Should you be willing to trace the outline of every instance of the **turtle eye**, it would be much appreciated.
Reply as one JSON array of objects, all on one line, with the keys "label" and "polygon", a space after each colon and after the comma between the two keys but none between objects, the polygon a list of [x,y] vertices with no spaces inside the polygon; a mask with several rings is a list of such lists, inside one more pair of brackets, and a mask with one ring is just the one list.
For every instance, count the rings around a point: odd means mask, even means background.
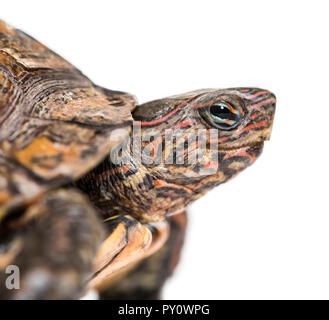
[{"label": "turtle eye", "polygon": [[226,102],[217,102],[213,104],[213,105],[202,112],[205,119],[210,125],[214,126],[219,129],[228,130],[232,129],[237,126],[241,118],[239,110],[235,108],[230,104]]}]

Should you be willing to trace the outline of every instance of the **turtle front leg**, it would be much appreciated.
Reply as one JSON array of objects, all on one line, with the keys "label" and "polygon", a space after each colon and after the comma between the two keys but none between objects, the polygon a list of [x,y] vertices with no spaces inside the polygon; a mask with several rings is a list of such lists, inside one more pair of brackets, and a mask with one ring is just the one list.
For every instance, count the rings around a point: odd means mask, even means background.
[{"label": "turtle front leg", "polygon": [[[73,190],[59,190],[45,194],[37,203],[29,207],[21,219],[29,219],[28,223],[16,219],[10,223],[21,223],[26,226],[13,237],[11,231],[7,233],[12,237],[6,240],[5,231],[1,232],[0,249],[6,246],[7,250],[0,251],[0,274],[0,298],[5,299],[77,299],[83,294],[87,280],[91,273],[93,261],[99,246],[105,237],[104,228],[94,209],[81,193]],[[9,289],[4,285],[9,275],[4,272],[9,264],[19,267],[19,289]]]},{"label": "turtle front leg", "polygon": [[[168,239],[169,231],[169,224],[166,220],[153,224],[144,224],[129,215],[111,217],[102,223],[93,207],[80,192],[72,190],[59,190],[46,194],[37,202],[30,206],[21,218],[13,220],[8,224],[21,224],[26,226],[15,235],[8,231],[9,238],[3,231],[0,238],[0,269],[5,270],[6,266],[11,265],[18,266],[20,273],[19,289],[9,290],[3,285],[8,275],[1,271],[0,278],[0,298],[9,299],[75,299],[81,297],[87,289],[96,289],[102,291],[109,286],[114,285],[141,261],[160,249]],[[6,249],[1,252],[1,247]]]},{"label": "turtle front leg", "polygon": [[120,281],[116,281],[107,288],[100,292],[100,299],[160,299],[163,286],[168,278],[172,275],[179,261],[185,238],[187,223],[187,216],[185,212],[169,217],[168,220],[170,231],[169,237],[163,246],[156,252],[138,263],[128,270],[120,279]]},{"label": "turtle front leg", "polygon": [[115,288],[119,286],[121,282],[125,277],[138,263],[159,250],[167,241],[169,234],[169,223],[165,220],[153,224],[149,223],[143,223],[128,215],[123,216],[116,216],[105,220],[105,226],[109,236],[102,244],[99,249],[94,262],[94,273],[89,283],[88,288],[96,289],[101,292],[106,291],[111,291],[115,292]]}]

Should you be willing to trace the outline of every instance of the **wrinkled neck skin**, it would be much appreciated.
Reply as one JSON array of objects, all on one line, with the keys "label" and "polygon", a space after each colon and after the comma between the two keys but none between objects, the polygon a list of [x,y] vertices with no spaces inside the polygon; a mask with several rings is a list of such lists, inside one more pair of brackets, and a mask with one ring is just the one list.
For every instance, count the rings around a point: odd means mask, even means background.
[{"label": "wrinkled neck skin", "polygon": [[[215,136],[208,131],[212,128],[204,122],[196,108],[210,103],[209,99],[218,99],[213,92],[209,95],[191,94],[155,101],[139,106],[133,115],[135,120],[129,139],[124,145],[118,146],[118,150],[107,157],[101,164],[78,181],[78,186],[88,194],[91,200],[101,211],[104,216],[110,216],[124,214],[129,214],[143,221],[156,222],[166,217],[183,211],[187,205],[218,185],[226,182],[255,162],[261,153],[263,146],[263,141],[268,139],[271,131],[275,102],[274,97],[271,93],[264,91],[266,96],[259,100],[251,102],[258,106],[256,111],[248,104],[244,103],[245,113],[244,118],[238,127],[228,131],[215,130]],[[172,129],[178,128],[179,132],[172,137]],[[265,105],[264,111],[258,107]]]},{"label": "wrinkled neck skin", "polygon": [[[143,164],[132,151],[135,146],[131,142],[131,150],[126,155],[124,163],[118,165],[113,163],[109,156],[95,169],[86,175],[83,180],[88,184],[87,188],[83,188],[89,195],[92,200],[105,216],[111,216],[121,214],[129,214],[142,220],[152,222],[159,221],[166,217],[183,211],[187,205],[218,185],[226,182],[253,163],[261,153],[263,145],[262,143],[249,147],[233,150],[217,152],[217,159],[211,158],[209,153],[193,165],[185,164],[167,164],[163,161],[159,164]],[[94,181],[95,185],[90,189],[90,181]],[[163,153],[171,152],[164,149]]]}]

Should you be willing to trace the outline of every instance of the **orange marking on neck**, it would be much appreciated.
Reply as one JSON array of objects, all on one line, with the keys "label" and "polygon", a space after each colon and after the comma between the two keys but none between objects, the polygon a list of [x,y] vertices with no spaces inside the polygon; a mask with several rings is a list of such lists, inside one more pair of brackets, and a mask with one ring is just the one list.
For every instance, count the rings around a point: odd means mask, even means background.
[{"label": "orange marking on neck", "polygon": [[182,189],[182,188],[189,193],[193,193],[193,190],[190,189],[181,185],[177,185],[172,183],[169,183],[164,180],[154,180],[153,182],[156,187],[166,187],[173,188]]},{"label": "orange marking on neck", "polygon": [[111,169],[107,171],[109,175],[113,175],[119,173],[125,173],[132,167],[128,164],[123,164],[125,165],[115,168]]}]

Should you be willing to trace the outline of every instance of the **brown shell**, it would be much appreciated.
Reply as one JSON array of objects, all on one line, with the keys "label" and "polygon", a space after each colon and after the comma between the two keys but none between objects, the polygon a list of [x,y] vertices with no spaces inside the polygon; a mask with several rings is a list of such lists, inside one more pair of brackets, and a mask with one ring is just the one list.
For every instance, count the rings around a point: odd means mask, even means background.
[{"label": "brown shell", "polygon": [[[62,58],[23,32],[13,28],[0,20],[0,209],[0,222],[7,206],[31,199],[49,189],[78,178],[96,165],[110,152],[111,148],[127,136],[132,122],[131,111],[136,103],[134,97],[126,93],[104,89],[96,86],[78,70]],[[118,135],[117,127],[122,129]]]}]

